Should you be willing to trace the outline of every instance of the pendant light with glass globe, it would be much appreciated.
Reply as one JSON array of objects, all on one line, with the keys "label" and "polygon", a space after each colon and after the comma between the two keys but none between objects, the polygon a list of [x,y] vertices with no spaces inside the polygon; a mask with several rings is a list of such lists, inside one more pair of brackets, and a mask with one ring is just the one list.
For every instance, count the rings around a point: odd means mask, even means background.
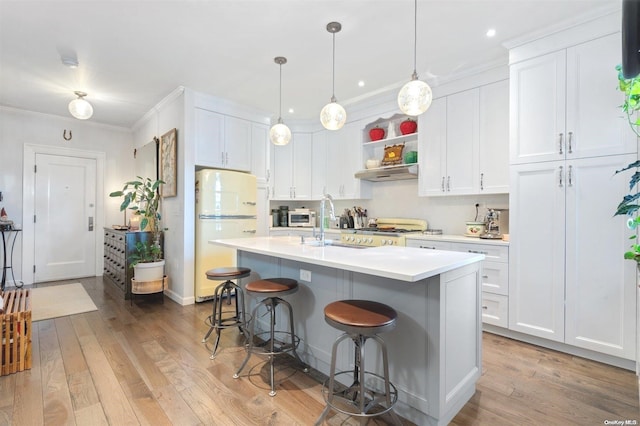
[{"label": "pendant light with glass globe", "polygon": [[274,58],[274,62],[279,65],[280,71],[279,100],[279,115],[277,123],[271,127],[269,134],[271,142],[275,145],[281,146],[286,145],[290,142],[292,134],[290,130],[283,122],[281,117],[282,93],[282,65],[287,63],[287,58],[278,56]]},{"label": "pendant light with glass globe", "polygon": [[399,107],[402,112],[410,116],[417,116],[425,112],[431,104],[432,100],[432,92],[430,86],[426,83],[418,79],[416,63],[417,49],[417,0],[414,0],[414,70],[410,81],[403,86],[400,91],[397,98]]},{"label": "pendant light with glass globe", "polygon": [[323,127],[329,130],[337,130],[343,127],[346,121],[346,111],[342,106],[338,104],[335,95],[335,34],[341,30],[341,24],[338,22],[329,22],[326,27],[327,31],[333,35],[333,58],[332,81],[332,96],[330,101],[331,102],[324,106],[320,113],[320,120]]}]

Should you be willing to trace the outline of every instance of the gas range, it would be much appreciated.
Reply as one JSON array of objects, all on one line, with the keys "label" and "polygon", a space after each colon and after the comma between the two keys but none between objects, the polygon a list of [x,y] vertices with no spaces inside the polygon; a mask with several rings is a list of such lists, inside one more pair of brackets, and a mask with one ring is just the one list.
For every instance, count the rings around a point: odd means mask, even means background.
[{"label": "gas range", "polygon": [[378,226],[373,228],[366,228],[343,230],[341,233],[341,243],[351,245],[376,247],[379,246],[406,246],[406,241],[405,236],[408,234],[418,234],[427,229],[427,222],[419,219],[393,218],[382,218],[377,220]]}]

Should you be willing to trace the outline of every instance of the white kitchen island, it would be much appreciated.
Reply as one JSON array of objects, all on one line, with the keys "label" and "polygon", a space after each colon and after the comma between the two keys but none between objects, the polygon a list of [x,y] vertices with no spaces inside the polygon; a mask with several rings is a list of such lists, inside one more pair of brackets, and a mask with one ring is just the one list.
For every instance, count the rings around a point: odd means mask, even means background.
[{"label": "white kitchen island", "polygon": [[[333,341],[341,333],[325,323],[323,309],[328,303],[343,299],[368,299],[388,304],[398,312],[397,327],[392,331],[381,335],[388,347],[391,380],[398,389],[398,402],[395,408],[400,415],[420,425],[447,425],[475,392],[475,384],[481,373],[481,263],[484,255],[404,247],[349,248],[336,246],[315,246],[311,243],[301,244],[300,237],[261,237],[209,241],[237,249],[238,265],[252,268],[252,279],[278,277],[296,278],[300,284],[299,292],[286,297],[293,305],[296,334],[302,339],[298,353],[309,365],[328,375]],[[374,341],[367,344],[367,370],[380,371],[381,363]],[[345,348],[338,353],[337,370],[348,370],[352,364],[353,351]],[[287,319],[283,317],[280,324],[286,324]]]}]

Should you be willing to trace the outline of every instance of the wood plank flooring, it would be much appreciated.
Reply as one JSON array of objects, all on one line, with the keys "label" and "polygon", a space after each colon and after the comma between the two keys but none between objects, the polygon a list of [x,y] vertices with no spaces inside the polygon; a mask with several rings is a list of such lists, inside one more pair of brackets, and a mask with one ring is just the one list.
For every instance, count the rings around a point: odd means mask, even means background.
[{"label": "wood plank flooring", "polygon": [[[248,366],[251,375],[238,380],[231,378],[243,357],[242,343],[236,331],[223,332],[218,357],[213,361],[209,359],[209,347],[200,342],[208,327],[203,323],[211,308],[210,302],[183,307],[166,298],[164,304],[153,298],[138,298],[132,307],[98,277],[69,281],[82,283],[98,307],[97,311],[33,323],[33,365],[31,370],[0,377],[0,425],[312,425],[324,406],[318,374],[295,373],[286,367],[280,374],[283,378],[275,398],[268,397],[268,380],[263,362],[258,359]],[[632,372],[485,333],[483,340],[483,372],[475,394],[454,419],[451,425],[603,425],[607,421],[640,421],[637,376]],[[359,423],[341,416],[333,416],[325,423],[331,425],[354,425]],[[370,420],[369,425],[385,425],[385,419]]]}]

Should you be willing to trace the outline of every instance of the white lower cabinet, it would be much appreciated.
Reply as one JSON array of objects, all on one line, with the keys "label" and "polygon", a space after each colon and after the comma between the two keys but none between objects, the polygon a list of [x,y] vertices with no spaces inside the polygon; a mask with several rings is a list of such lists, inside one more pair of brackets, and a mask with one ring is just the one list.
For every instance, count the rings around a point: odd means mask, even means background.
[{"label": "white lower cabinet", "polygon": [[486,255],[482,267],[482,318],[485,323],[507,328],[508,324],[509,266],[509,247],[505,245],[493,244],[484,244],[429,240],[425,239],[415,239],[407,238],[406,246],[428,249],[478,253]]},{"label": "white lower cabinet", "polygon": [[626,217],[613,217],[614,210],[627,190],[628,176],[614,176],[614,172],[635,160],[637,155],[617,155],[576,160],[534,163],[511,166],[510,214],[509,317],[509,329],[520,332],[627,359],[635,359],[635,328],[636,308],[635,299],[636,271],[634,263],[623,259],[623,253],[628,249],[630,232],[625,225]]},{"label": "white lower cabinet", "polygon": [[484,323],[506,328],[508,327],[508,305],[509,301],[508,296],[504,295],[495,294],[483,291],[482,296],[482,319]]}]

